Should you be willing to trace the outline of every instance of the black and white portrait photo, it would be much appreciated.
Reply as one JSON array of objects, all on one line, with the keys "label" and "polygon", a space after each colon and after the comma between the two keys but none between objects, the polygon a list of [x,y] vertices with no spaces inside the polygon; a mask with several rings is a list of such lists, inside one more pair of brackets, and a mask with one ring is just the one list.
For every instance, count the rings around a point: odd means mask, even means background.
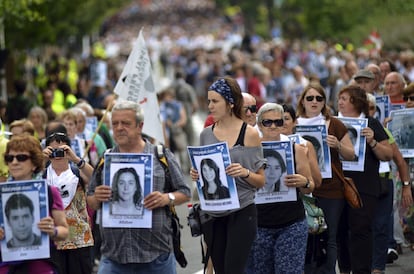
[{"label": "black and white portrait photo", "polygon": [[217,200],[230,198],[230,195],[228,187],[224,185],[220,177],[220,168],[213,159],[209,158],[201,159],[200,166],[201,172],[201,176],[203,183],[202,190],[205,200]]},{"label": "black and white portrait photo", "polygon": [[[27,194],[19,193],[14,193],[8,197],[4,205],[4,215],[6,218],[6,222],[11,233],[7,233],[6,229],[7,248],[11,248],[33,246],[41,245],[41,238],[39,233],[35,225],[39,220],[39,214],[38,210],[35,211],[33,200],[36,196]],[[34,232],[35,227],[38,232]]]},{"label": "black and white portrait photo", "polygon": [[114,175],[112,181],[112,195],[111,210],[111,214],[116,215],[143,215],[143,196],[142,187],[140,182],[140,178],[135,168],[131,167],[125,167],[117,170]]},{"label": "black and white portrait photo", "polygon": [[263,149],[264,156],[267,160],[267,165],[265,169],[265,179],[266,177],[265,186],[259,190],[261,191],[270,192],[275,192],[288,191],[288,187],[284,184],[282,179],[285,174],[286,176],[286,161],[284,155],[280,152],[276,150],[270,149]]}]

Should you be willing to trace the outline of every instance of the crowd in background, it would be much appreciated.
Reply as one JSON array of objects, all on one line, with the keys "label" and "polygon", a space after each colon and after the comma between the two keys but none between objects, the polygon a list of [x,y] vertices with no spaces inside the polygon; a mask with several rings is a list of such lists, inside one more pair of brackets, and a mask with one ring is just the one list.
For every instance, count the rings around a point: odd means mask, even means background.
[{"label": "crowd in background", "polygon": [[[14,81],[14,90],[9,91],[9,100],[0,102],[0,115],[3,133],[0,145],[8,139],[6,132],[16,135],[26,131],[41,140],[46,137],[45,133],[47,125],[57,120],[63,123],[72,139],[78,138],[86,141],[85,149],[89,141],[92,148],[89,155],[90,164],[95,165],[106,149],[114,146],[109,120],[96,137],[84,128],[84,124],[88,117],[102,118],[114,99],[112,92],[139,31],[143,26],[145,39],[151,58],[155,82],[160,101],[162,117],[166,124],[166,144],[176,152],[185,171],[189,169],[185,148],[173,139],[173,132],[177,126],[183,129],[185,135],[184,144],[195,145],[192,115],[198,111],[207,113],[207,89],[218,76],[230,75],[237,80],[242,92],[247,92],[254,96],[258,108],[269,102],[296,106],[305,87],[316,81],[322,85],[326,94],[326,104],[334,116],[338,113],[338,95],[342,88],[355,81],[354,77],[362,69],[372,67],[375,80],[374,94],[389,94],[384,81],[389,73],[394,73],[403,86],[398,92],[402,93],[403,87],[414,81],[414,52],[410,50],[389,52],[361,47],[348,47],[340,42],[285,40],[281,35],[265,40],[253,34],[244,33],[242,18],[237,14],[231,16],[220,14],[210,1],[175,1],[150,1],[144,6],[133,5],[105,23],[100,40],[94,43],[89,56],[77,56],[57,49],[48,50],[43,56],[33,59],[26,67],[27,75]],[[0,157],[0,174],[3,179],[8,178],[7,167]],[[397,232],[402,231],[403,216],[396,218]],[[405,245],[409,239],[400,234],[398,244]],[[108,120],[111,115],[104,115]]]}]

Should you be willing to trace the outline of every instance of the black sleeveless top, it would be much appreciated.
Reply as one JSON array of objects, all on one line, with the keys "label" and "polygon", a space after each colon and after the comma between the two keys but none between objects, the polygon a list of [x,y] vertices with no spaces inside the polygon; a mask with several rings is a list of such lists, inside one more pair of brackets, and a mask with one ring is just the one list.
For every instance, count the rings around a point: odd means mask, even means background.
[{"label": "black sleeveless top", "polygon": [[[235,144],[233,145],[235,146],[237,145],[244,146],[244,141],[247,125],[247,123],[243,122],[242,126],[237,139]],[[212,130],[214,131],[215,124],[212,125]]]},{"label": "black sleeveless top", "polygon": [[[256,205],[258,213],[258,226],[265,228],[283,228],[291,225],[294,223],[302,221],[305,217],[305,212],[302,200],[300,197],[300,192],[298,188],[296,188],[297,200],[295,201],[283,202],[279,202],[264,204],[260,204]],[[295,144],[293,144],[293,154],[295,157]],[[294,160],[295,171],[296,169],[296,158],[294,157],[295,161]]]}]

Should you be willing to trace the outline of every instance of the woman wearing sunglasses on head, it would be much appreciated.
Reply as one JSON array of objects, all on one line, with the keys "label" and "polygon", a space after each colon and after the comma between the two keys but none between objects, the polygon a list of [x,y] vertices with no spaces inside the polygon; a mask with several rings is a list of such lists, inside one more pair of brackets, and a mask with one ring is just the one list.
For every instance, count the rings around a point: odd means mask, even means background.
[{"label": "woman wearing sunglasses on head", "polygon": [[[39,142],[35,137],[26,135],[16,136],[8,142],[5,153],[4,159],[9,169],[9,176],[8,181],[23,181],[37,179],[42,179],[43,163],[43,157],[41,147]],[[55,187],[48,187],[49,199],[53,200],[52,206],[49,210],[49,216],[41,219],[37,225],[41,232],[49,234],[51,240],[56,241],[62,241],[68,236],[68,226],[63,209],[63,203],[58,191]],[[0,262],[0,273],[51,273],[58,273],[54,263],[49,259],[34,260],[7,262]],[[4,239],[4,230],[0,227],[0,239]],[[51,254],[55,249],[53,243],[51,243]]]},{"label": "woman wearing sunglasses on head", "polygon": [[[276,154],[264,151],[268,164],[265,169],[266,181],[274,182],[275,178],[286,188],[295,188],[297,196],[296,201],[283,202],[273,202],[256,205],[258,213],[258,229],[257,236],[253,244],[250,254],[246,273],[250,274],[273,273],[303,273],[304,269],[305,255],[307,241],[308,229],[303,203],[299,194],[307,194],[312,192],[315,185],[312,178],[309,163],[302,160],[307,157],[305,147],[298,144],[294,144],[294,157],[296,174],[283,175],[283,180],[280,180],[282,170],[286,170],[286,163],[284,159]],[[258,110],[258,124],[263,136],[262,141],[289,141],[289,138],[281,133],[284,122],[283,116],[284,112],[282,106],[274,103],[266,103]],[[272,172],[268,172],[271,168]]]},{"label": "woman wearing sunglasses on head", "polygon": [[91,250],[94,244],[86,202],[85,190],[92,175],[93,169],[90,164],[86,163],[84,159],[79,158],[70,146],[71,141],[63,125],[59,125],[49,131],[46,140],[46,146],[43,152],[44,156],[48,159],[49,163],[43,176],[46,180],[48,184],[58,188],[63,201],[65,211],[65,215],[71,232],[67,239],[57,244],[56,260],[60,268],[60,273],[64,274],[69,273],[89,274],[92,270]]},{"label": "woman wearing sunglasses on head", "polygon": [[[303,91],[299,99],[297,109],[298,125],[326,125],[328,130],[327,141],[330,150],[331,158],[331,165],[334,165],[336,169],[342,172],[342,166],[340,160],[340,156],[345,160],[352,160],[354,156],[354,150],[345,125],[339,120],[331,116],[329,108],[327,105],[325,92],[322,86],[317,83],[310,83]],[[321,186],[314,191],[313,195],[317,197],[319,202],[319,206],[323,209],[328,227],[327,256],[326,262],[319,267],[316,273],[336,273],[335,267],[337,256],[337,251],[336,238],[340,216],[345,204],[342,182],[336,173],[332,171],[332,178],[326,178],[322,180]]]}]

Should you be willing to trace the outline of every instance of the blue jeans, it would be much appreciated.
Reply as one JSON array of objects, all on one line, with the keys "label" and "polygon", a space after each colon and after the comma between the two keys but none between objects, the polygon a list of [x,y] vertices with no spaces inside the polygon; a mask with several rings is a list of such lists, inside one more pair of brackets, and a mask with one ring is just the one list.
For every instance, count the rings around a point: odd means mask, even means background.
[{"label": "blue jeans", "polygon": [[393,179],[381,179],[383,180],[387,180],[388,182],[389,191],[387,195],[379,198],[374,218],[373,229],[373,248],[372,265],[372,269],[385,270],[387,260],[387,256],[388,244],[390,232],[390,218],[393,218]]},{"label": "blue jeans", "polygon": [[330,199],[326,198],[318,197],[319,206],[322,208],[328,228],[327,254],[326,262],[319,267],[316,273],[331,274],[336,274],[336,270],[337,250],[337,238],[338,226],[340,219],[345,203],[345,199]]},{"label": "blue jeans", "polygon": [[138,263],[122,264],[115,262],[108,258],[103,255],[99,265],[98,274],[136,274],[140,273],[145,274],[176,274],[176,266],[175,257],[173,253],[166,253],[161,255],[153,261],[148,263]]}]

